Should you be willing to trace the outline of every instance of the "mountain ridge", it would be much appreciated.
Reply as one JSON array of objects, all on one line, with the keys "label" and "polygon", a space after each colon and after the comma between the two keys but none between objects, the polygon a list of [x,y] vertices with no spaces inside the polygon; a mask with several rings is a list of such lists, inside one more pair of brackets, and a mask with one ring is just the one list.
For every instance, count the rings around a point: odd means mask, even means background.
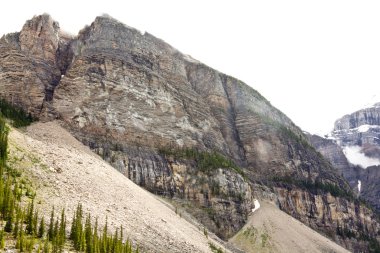
[{"label": "mountain ridge", "polygon": [[[351,187],[330,164],[317,153],[301,130],[285,115],[275,108],[256,91],[240,81],[189,58],[167,44],[151,35],[141,33],[107,17],[98,17],[75,38],[60,37],[58,27],[47,15],[30,20],[19,34],[3,36],[0,40],[0,96],[44,121],[56,119],[78,139],[100,155],[122,173],[147,190],[166,196],[183,200],[195,217],[224,239],[232,236],[244,225],[253,206],[253,194],[266,196],[258,192],[263,184],[271,189],[280,208],[320,232],[335,236],[341,223],[349,225],[359,239],[363,229],[371,236],[376,236],[379,224],[372,212],[351,199]],[[366,241],[337,236],[337,241],[351,250],[361,250],[366,248]],[[244,173],[231,170],[231,163],[222,163],[230,158]],[[174,150],[168,155],[159,152],[162,147]],[[199,170],[201,164],[208,164],[205,171]],[[31,40],[19,40],[25,33]],[[187,154],[186,150],[200,150]],[[54,58],[50,53],[52,49],[55,53]],[[44,30],[43,37],[37,36]]]}]

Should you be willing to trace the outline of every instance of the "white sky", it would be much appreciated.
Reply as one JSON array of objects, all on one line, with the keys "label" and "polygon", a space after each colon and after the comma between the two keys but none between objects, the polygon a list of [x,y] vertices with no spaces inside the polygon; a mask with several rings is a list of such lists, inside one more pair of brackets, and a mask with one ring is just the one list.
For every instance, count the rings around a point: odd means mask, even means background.
[{"label": "white sky", "polygon": [[316,1],[302,0],[273,1],[269,0],[232,0],[228,1],[196,0],[187,1],[171,0],[98,1],[64,0],[59,1],[45,0],[8,0],[1,4],[0,27],[0,34],[19,31],[26,20],[36,14],[49,13],[60,24],[61,28],[74,34],[94,20],[96,16],[106,13],[126,24],[159,37],[184,53],[188,54],[212,67],[242,80],[257,90],[303,129],[312,133],[326,133],[332,128],[335,120],[340,117],[373,102],[380,101],[380,1],[320,0]]}]

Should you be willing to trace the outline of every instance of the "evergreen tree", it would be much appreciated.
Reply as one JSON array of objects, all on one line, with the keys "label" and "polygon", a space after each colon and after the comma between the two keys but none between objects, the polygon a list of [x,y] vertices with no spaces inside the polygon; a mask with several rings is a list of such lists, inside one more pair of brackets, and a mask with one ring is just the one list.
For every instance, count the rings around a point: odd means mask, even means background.
[{"label": "evergreen tree", "polygon": [[0,230],[0,250],[3,249],[4,249],[5,245],[4,231],[2,230]]},{"label": "evergreen tree", "polygon": [[12,232],[13,226],[13,217],[11,216],[9,216],[7,220],[4,228],[5,232],[9,232],[8,233]]},{"label": "evergreen tree", "polygon": [[98,232],[98,218],[96,218],[95,223],[93,235],[93,243],[94,247],[93,252],[96,253],[100,253],[99,245]]},{"label": "evergreen tree", "polygon": [[45,228],[44,217],[42,217],[40,221],[40,223],[38,231],[38,238],[43,238],[43,237],[45,233]]},{"label": "evergreen tree", "polygon": [[86,241],[85,230],[82,230],[82,233],[80,239],[80,249],[81,251],[85,251],[86,249]]},{"label": "evergreen tree", "polygon": [[61,215],[61,219],[59,224],[59,228],[57,238],[57,242],[59,249],[60,253],[61,252],[63,251],[63,247],[66,241],[66,224],[65,209],[62,209]]},{"label": "evergreen tree", "polygon": [[19,227],[23,224],[20,224],[22,217],[22,213],[23,215],[21,207],[18,205],[17,205],[15,210],[16,214],[16,218],[15,220],[13,232],[13,236],[16,238],[17,237],[19,232]]},{"label": "evergreen tree", "polygon": [[26,251],[32,253],[34,246],[35,242],[33,237],[30,238],[25,240],[25,247]]},{"label": "evergreen tree", "polygon": [[[54,239],[58,238],[59,224],[58,218],[55,222],[53,231],[53,235],[52,239]],[[58,240],[56,240],[56,243],[58,243]]]},{"label": "evergreen tree", "polygon": [[86,219],[85,226],[85,233],[86,249],[86,253],[92,253],[93,247],[92,235],[91,218],[90,214],[89,213]]},{"label": "evergreen tree", "polygon": [[6,125],[6,123],[2,116],[0,114],[0,176],[4,175],[3,174],[6,163],[7,157],[8,139],[9,128]]},{"label": "evergreen tree", "polygon": [[33,221],[34,207],[34,200],[32,200],[32,201],[28,206],[27,210],[26,223],[27,221],[26,230],[27,234],[31,235],[32,234],[33,234],[34,229],[33,225],[34,225]]},{"label": "evergreen tree", "polygon": [[45,239],[43,250],[44,253],[50,253],[50,244],[48,239]]},{"label": "evergreen tree", "polygon": [[19,235],[16,242],[16,248],[18,248],[20,252],[23,252],[25,250],[26,246],[24,231],[21,227],[20,230]]},{"label": "evergreen tree", "polygon": [[82,219],[83,215],[82,206],[81,204],[78,204],[76,211],[74,213],[71,229],[70,235],[70,239],[73,240],[74,246],[74,247],[76,250],[80,250],[82,245],[82,234],[83,228]]},{"label": "evergreen tree", "polygon": [[51,213],[51,214],[49,226],[48,233],[48,238],[51,242],[54,236],[54,205]]},{"label": "evergreen tree", "polygon": [[38,221],[39,217],[38,219],[39,216],[38,211],[35,211],[34,215],[33,216],[33,222],[32,220],[33,229],[32,233],[34,237],[36,237],[38,233]]}]

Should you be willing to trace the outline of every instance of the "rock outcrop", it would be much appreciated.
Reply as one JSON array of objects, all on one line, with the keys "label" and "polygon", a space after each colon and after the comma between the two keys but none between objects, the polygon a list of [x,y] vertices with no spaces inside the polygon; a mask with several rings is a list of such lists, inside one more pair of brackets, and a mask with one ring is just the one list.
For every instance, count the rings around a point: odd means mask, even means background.
[{"label": "rock outcrop", "polygon": [[10,101],[11,103],[21,107],[34,116],[38,117],[43,109],[44,102],[52,99],[54,90],[64,73],[64,68],[61,67],[62,60],[59,56],[64,46],[71,38],[60,33],[59,24],[52,19],[49,15],[40,15],[26,22],[21,31],[22,32],[5,35],[0,39],[0,77],[1,81],[0,86],[0,96]]},{"label": "rock outcrop", "polygon": [[363,109],[348,115],[346,115],[336,121],[332,135],[338,140],[340,145],[345,146],[352,146],[356,145],[361,147],[363,152],[366,156],[371,157],[380,158],[380,102],[371,107]]},{"label": "rock outcrop", "polygon": [[[136,183],[155,193],[171,197],[181,203],[200,220],[224,239],[230,237],[243,226],[253,205],[253,192],[266,197],[259,189],[264,185],[271,187],[280,207],[285,211],[324,233],[328,233],[350,249],[365,249],[368,243],[359,238],[364,230],[369,237],[376,237],[379,230],[379,222],[370,210],[355,202],[349,185],[344,179],[310,144],[309,140],[298,127],[257,92],[239,80],[221,73],[181,53],[163,41],[147,33],[143,34],[109,17],[98,17],[91,25],[85,28],[74,38],[62,37],[55,22],[43,22],[44,30],[32,25],[26,25],[22,30],[32,30],[24,35],[35,41],[37,49],[23,44],[19,38],[24,33],[4,36],[0,43],[0,53],[9,55],[10,47],[14,52],[9,56],[0,58],[0,66],[23,64],[18,67],[20,73],[12,73],[13,67],[0,70],[0,80],[4,80],[1,96],[43,120],[57,119],[78,138]],[[20,69],[32,69],[40,61],[49,71],[41,72],[41,77],[24,73]],[[346,222],[355,235],[356,239],[338,235],[336,231],[342,226],[340,222]],[[43,20],[52,20],[47,16],[38,16],[27,23],[33,24]],[[25,81],[13,88],[18,77]],[[30,95],[28,90],[39,90]],[[51,54],[55,49],[55,58]]]}]

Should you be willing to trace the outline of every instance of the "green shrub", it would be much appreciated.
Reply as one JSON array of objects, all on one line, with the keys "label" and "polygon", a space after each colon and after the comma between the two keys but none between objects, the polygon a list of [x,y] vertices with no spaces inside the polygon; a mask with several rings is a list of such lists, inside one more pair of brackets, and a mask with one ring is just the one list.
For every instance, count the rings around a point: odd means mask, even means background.
[{"label": "green shrub", "polygon": [[26,113],[23,109],[9,103],[5,100],[4,99],[0,99],[0,111],[3,116],[7,118],[12,121],[11,122],[12,126],[17,127],[22,127],[30,125],[34,120],[30,113]]},{"label": "green shrub", "polygon": [[0,116],[0,171],[1,169],[0,174],[1,176],[3,173],[3,169],[5,166],[7,158],[8,138],[9,129],[6,124],[5,120]]},{"label": "green shrub", "polygon": [[349,200],[355,200],[355,198],[352,192],[344,190],[337,185],[331,183],[318,181],[305,180],[297,179],[288,175],[281,177],[274,176],[272,179],[274,182],[281,183],[288,185],[293,185],[298,187],[302,189],[306,189],[311,192],[315,194],[319,192],[328,193],[335,197],[341,197],[345,198]]},{"label": "green shrub", "polygon": [[217,248],[213,243],[209,242],[209,246],[212,252],[217,253],[223,253],[223,250],[221,248]]},{"label": "green shrub", "polygon": [[179,160],[194,160],[196,163],[200,171],[207,173],[211,172],[219,168],[229,168],[233,170],[237,173],[245,177],[243,170],[235,164],[232,160],[227,158],[221,154],[216,151],[208,152],[204,151],[200,151],[193,148],[161,148],[158,150],[161,155],[169,156],[173,156],[174,159]]}]

